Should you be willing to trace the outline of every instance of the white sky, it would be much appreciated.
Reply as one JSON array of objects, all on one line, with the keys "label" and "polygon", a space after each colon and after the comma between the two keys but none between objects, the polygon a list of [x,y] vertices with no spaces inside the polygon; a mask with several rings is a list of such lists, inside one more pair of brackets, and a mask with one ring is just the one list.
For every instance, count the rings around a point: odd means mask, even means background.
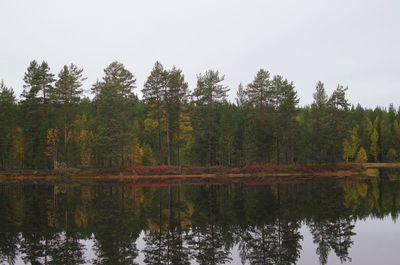
[{"label": "white sky", "polygon": [[30,60],[47,61],[56,75],[64,64],[74,63],[83,68],[88,79],[85,83],[85,88],[89,89],[96,79],[102,77],[104,68],[115,59],[121,62],[137,77],[138,93],[157,59],[168,69],[174,65],[182,69],[191,89],[196,85],[196,75],[210,69],[218,70],[225,75],[225,84],[231,88],[231,100],[235,97],[238,84],[251,82],[258,69],[263,68],[274,74],[279,74],[294,82],[302,105],[311,103],[316,81],[324,82],[329,93],[339,84],[349,85],[348,97],[353,104],[360,103],[366,107],[385,106],[392,103],[399,107],[400,85],[400,0],[394,0],[198,0],[149,0],[143,1],[119,0],[0,0],[0,78],[18,94],[22,91],[22,79]]}]

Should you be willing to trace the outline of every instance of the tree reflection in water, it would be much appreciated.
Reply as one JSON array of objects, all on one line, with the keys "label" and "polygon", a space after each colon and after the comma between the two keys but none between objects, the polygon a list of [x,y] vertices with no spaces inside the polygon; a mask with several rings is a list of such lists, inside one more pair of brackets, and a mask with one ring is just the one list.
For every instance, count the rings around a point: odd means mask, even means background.
[{"label": "tree reflection in water", "polygon": [[[304,223],[310,230],[320,264],[327,264],[329,254],[334,253],[342,262],[351,261],[350,250],[353,243],[355,221],[371,216],[381,218],[390,215],[396,220],[400,204],[400,184],[383,176],[369,180],[337,182],[330,181],[265,185],[254,181],[249,185],[238,183],[191,185],[152,186],[128,184],[84,184],[50,183],[0,184],[0,263],[13,264],[18,258],[29,264],[136,264],[142,262],[149,264],[191,264],[192,260],[200,264],[228,264],[233,261],[232,250],[237,250],[243,264],[296,264],[300,257],[303,236],[299,230]],[[88,260],[83,240],[92,240],[95,258]],[[136,245],[141,234],[145,236],[141,240],[145,245],[140,251]],[[138,260],[141,251],[144,259]]]}]

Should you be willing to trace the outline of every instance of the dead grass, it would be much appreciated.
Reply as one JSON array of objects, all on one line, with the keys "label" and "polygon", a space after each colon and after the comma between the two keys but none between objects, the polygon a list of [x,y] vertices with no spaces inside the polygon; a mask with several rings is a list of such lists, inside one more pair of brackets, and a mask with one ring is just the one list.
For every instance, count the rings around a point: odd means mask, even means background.
[{"label": "dead grass", "polygon": [[375,168],[392,167],[400,167],[400,163],[398,162],[394,162],[396,163],[363,163],[362,166],[366,168]]}]

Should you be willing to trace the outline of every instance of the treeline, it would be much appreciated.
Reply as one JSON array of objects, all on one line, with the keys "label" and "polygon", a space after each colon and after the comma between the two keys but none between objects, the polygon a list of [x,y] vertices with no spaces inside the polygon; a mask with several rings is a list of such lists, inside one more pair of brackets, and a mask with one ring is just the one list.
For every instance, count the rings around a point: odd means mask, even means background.
[{"label": "treeline", "polygon": [[142,88],[143,99],[139,99],[135,76],[119,62],[113,62],[104,71],[104,76],[93,85],[90,92],[95,96],[91,99],[86,96],[81,84],[86,80],[82,69],[73,64],[64,66],[57,76],[52,73],[47,63],[32,61],[25,73],[23,91],[18,100],[12,89],[0,84],[0,169],[88,167],[124,167],[144,165],[166,165],[237,166],[268,163],[283,164],[335,164],[341,161],[396,161],[400,150],[400,112],[390,106],[388,110],[380,108],[374,110],[351,106],[346,98],[346,88],[340,85],[328,96],[322,82],[317,83],[313,102],[310,106],[298,107],[299,100],[293,83],[280,76],[270,76],[269,72],[262,69],[257,72],[252,82],[244,86],[240,83],[235,104],[227,100],[228,87],[223,84],[224,76],[217,71],[210,70],[197,76],[197,86],[191,91],[181,70],[175,67],[167,70],[157,61]]}]

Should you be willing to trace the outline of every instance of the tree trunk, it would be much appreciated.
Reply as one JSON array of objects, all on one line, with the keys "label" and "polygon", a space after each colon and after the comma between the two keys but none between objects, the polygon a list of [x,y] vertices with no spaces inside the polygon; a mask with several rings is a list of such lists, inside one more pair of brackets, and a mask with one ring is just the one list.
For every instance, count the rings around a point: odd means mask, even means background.
[{"label": "tree trunk", "polygon": [[167,164],[170,165],[171,163],[171,153],[170,138],[170,132],[168,127],[167,130],[167,138],[166,136],[167,140]]}]

